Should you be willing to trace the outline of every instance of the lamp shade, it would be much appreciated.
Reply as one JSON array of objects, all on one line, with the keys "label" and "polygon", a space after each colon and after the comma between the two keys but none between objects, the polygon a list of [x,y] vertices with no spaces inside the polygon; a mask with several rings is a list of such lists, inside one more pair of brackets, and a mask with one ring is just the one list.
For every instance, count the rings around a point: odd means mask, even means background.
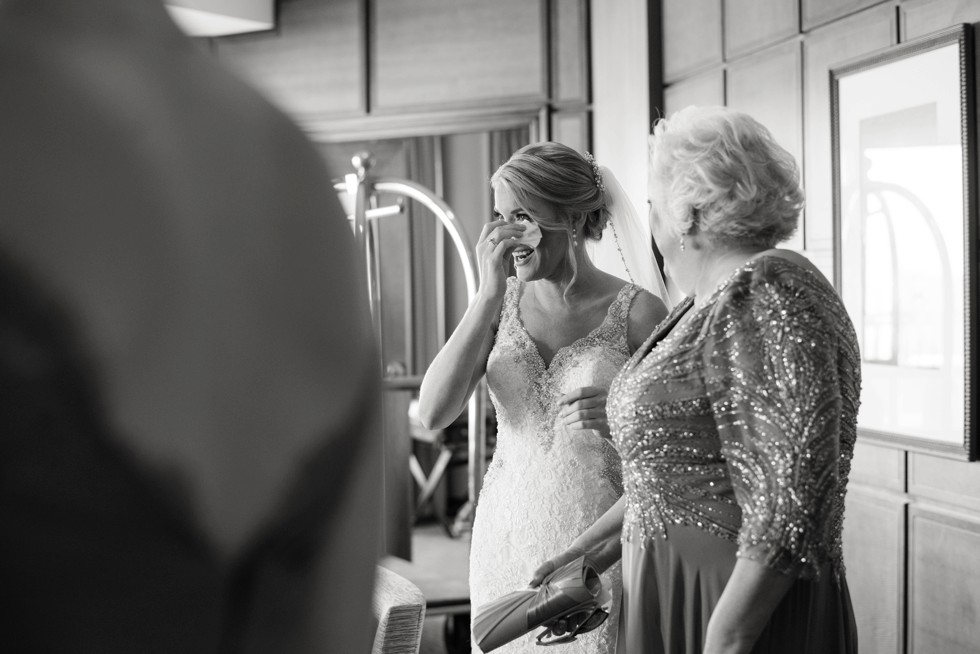
[{"label": "lamp shade", "polygon": [[165,5],[174,20],[187,35],[197,37],[213,37],[273,29],[275,24],[274,0],[165,0]]}]

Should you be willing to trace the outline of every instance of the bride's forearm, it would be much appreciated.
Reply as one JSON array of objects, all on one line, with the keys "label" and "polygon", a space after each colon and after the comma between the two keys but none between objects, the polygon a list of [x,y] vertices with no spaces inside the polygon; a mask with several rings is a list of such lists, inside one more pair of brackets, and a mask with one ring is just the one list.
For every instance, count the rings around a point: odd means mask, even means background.
[{"label": "bride's forearm", "polygon": [[583,555],[589,557],[600,574],[621,558],[620,538],[626,501],[622,498],[614,505],[594,523],[574,540],[564,551],[540,565],[534,572],[529,584],[532,588],[540,585],[547,576],[563,565]]},{"label": "bride's forearm", "polygon": [[620,559],[622,554],[621,541],[622,528],[625,511],[625,497],[621,497],[614,505],[584,532],[572,542],[572,547],[580,549],[593,559],[597,566],[604,570]]}]

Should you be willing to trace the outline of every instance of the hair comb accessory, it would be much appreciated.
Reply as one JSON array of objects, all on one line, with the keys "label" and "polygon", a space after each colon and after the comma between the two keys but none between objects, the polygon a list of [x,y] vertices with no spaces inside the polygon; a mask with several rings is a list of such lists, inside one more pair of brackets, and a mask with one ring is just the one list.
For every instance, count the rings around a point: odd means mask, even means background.
[{"label": "hair comb accessory", "polygon": [[603,181],[602,173],[599,166],[596,161],[595,157],[590,152],[585,152],[585,157],[591,166],[596,187],[603,193],[606,191]]}]

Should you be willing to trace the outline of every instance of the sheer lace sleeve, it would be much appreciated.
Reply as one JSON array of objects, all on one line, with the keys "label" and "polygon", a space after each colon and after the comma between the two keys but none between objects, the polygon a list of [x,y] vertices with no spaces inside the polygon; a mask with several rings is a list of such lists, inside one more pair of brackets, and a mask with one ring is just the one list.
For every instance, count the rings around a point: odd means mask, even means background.
[{"label": "sheer lace sleeve", "polygon": [[840,459],[842,401],[837,364],[838,333],[834,321],[841,318],[826,307],[840,305],[831,287],[803,269],[781,260],[750,266],[719,296],[706,327],[705,371],[707,390],[742,518],[739,534],[739,554],[792,576],[815,577],[823,563],[839,560],[839,537],[843,506]]}]

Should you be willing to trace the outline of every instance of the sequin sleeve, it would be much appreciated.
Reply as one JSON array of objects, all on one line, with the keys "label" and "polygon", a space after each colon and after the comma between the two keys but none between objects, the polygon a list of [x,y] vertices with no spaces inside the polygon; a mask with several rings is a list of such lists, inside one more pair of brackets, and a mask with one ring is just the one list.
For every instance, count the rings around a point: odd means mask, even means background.
[{"label": "sequin sleeve", "polygon": [[743,513],[738,554],[791,576],[815,577],[822,564],[835,559],[841,510],[839,452],[842,400],[838,378],[836,314],[824,306],[838,301],[830,286],[816,283],[814,274],[794,266],[763,264],[749,269],[721,295],[706,326],[705,370],[707,390],[737,501]]}]

